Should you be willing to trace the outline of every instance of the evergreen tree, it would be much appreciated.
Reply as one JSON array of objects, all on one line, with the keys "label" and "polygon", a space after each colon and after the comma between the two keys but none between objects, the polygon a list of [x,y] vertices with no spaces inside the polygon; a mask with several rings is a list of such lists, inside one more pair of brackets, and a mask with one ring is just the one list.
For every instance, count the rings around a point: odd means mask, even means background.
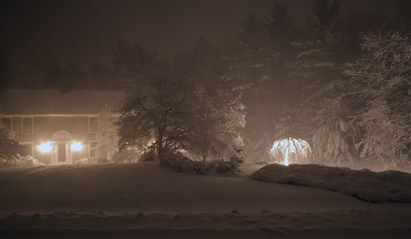
[{"label": "evergreen tree", "polygon": [[359,112],[356,123],[362,127],[365,132],[358,146],[362,158],[372,161],[376,160],[392,166],[399,165],[409,165],[411,141],[410,137],[411,131],[409,125],[411,121],[411,99],[410,95],[411,89],[410,75],[411,71],[411,40],[406,36],[401,35],[398,33],[387,32],[389,33],[369,34],[364,37],[363,48],[363,57],[355,63],[348,65],[345,74],[351,78],[355,93],[361,101],[366,103]]},{"label": "evergreen tree", "polygon": [[114,58],[112,63],[113,69],[112,68],[113,78],[117,84],[121,84],[123,88],[128,90],[132,90],[141,85],[152,77],[153,77],[156,71],[155,69],[156,67],[156,54],[149,52],[145,47],[138,43],[131,45],[126,42],[125,39],[120,39],[117,41],[117,45],[114,51]]},{"label": "evergreen tree", "polygon": [[121,84],[116,83],[116,82],[113,78],[113,71],[109,64],[104,64],[104,63],[100,61],[98,61],[90,67],[89,72],[89,76],[88,81],[89,89],[112,90],[118,89],[118,90],[122,89],[122,88]]},{"label": "evergreen tree", "polygon": [[313,159],[322,162],[338,162],[347,161],[353,163],[355,154],[354,143],[356,136],[354,128],[348,122],[352,112],[346,107],[347,103],[343,93],[347,90],[347,82],[342,73],[344,64],[349,60],[340,53],[343,43],[341,31],[341,24],[338,19],[339,7],[339,2],[335,1],[329,5],[327,0],[317,0],[313,10],[315,17],[308,20],[306,28],[306,40],[295,44],[299,52],[296,60],[289,65],[295,76],[299,78],[299,88],[295,89],[301,97],[297,104],[291,105],[285,113],[282,122],[278,126],[278,136],[285,137],[292,135],[297,138],[302,138],[313,144]]},{"label": "evergreen tree", "polygon": [[1,81],[0,86],[0,94],[7,88],[11,86],[10,77],[10,63],[7,61],[5,53],[6,52],[0,51],[0,77]]},{"label": "evergreen tree", "polygon": [[81,68],[71,61],[64,64],[57,60],[53,59],[46,63],[44,68],[42,70],[45,77],[41,87],[46,88],[58,89],[62,86],[68,86],[71,88],[84,88],[83,84],[86,76],[85,72]]},{"label": "evergreen tree", "polygon": [[0,123],[0,160],[3,161],[10,161],[15,160],[22,156],[26,156],[28,154],[27,149],[27,148],[15,140],[13,138],[11,134],[10,130]]}]

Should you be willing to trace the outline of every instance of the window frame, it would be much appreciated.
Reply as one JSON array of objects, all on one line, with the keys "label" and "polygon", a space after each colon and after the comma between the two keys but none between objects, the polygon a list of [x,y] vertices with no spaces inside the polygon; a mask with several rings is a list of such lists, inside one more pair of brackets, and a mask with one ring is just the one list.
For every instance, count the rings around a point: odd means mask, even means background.
[{"label": "window frame", "polygon": [[[33,117],[29,117],[26,116],[22,117],[21,122],[21,134],[30,135],[28,134],[33,134],[34,130]],[[28,119],[32,120],[30,121],[31,123],[31,132],[24,132],[24,119]]]},{"label": "window frame", "polygon": [[[5,117],[1,117],[1,121],[2,119],[1,123],[4,127],[5,125],[7,129],[8,128],[11,132],[13,128],[13,122],[12,117],[4,116]],[[10,125],[9,126],[11,127],[9,127],[4,124],[3,123],[3,119],[9,119],[10,121]]]},{"label": "window frame", "polygon": [[[98,131],[98,116],[88,116],[88,133],[97,133]],[[96,127],[96,131],[91,131],[91,118],[95,118],[97,120],[95,121]]]}]

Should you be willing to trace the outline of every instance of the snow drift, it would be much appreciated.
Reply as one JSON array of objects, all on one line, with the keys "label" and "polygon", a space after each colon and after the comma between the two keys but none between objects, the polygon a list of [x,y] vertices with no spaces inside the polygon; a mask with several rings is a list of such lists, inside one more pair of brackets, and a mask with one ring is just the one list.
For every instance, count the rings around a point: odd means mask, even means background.
[{"label": "snow drift", "polygon": [[392,170],[380,172],[373,172],[367,169],[359,170],[354,170],[347,168],[330,167],[313,164],[306,165],[294,164],[288,166],[277,164],[270,164],[251,174],[255,180],[285,184],[304,186],[325,189],[346,194],[353,197],[369,202],[379,203],[384,202],[392,202],[411,203],[411,174]]}]

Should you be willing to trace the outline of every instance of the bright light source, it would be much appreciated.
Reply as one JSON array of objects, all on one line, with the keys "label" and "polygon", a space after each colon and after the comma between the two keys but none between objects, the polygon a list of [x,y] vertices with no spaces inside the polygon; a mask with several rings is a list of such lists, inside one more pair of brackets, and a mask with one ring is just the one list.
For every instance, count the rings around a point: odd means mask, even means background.
[{"label": "bright light source", "polygon": [[81,142],[73,142],[71,145],[71,150],[74,151],[81,151],[83,147],[81,144]]},{"label": "bright light source", "polygon": [[49,142],[44,142],[37,146],[38,150],[43,153],[47,153],[51,151],[52,149],[51,143]]},{"label": "bright light source", "polygon": [[270,150],[270,154],[273,160],[282,163],[287,166],[290,162],[289,161],[289,155],[291,154],[295,154],[297,158],[298,157],[303,160],[305,160],[309,157],[311,153],[311,149],[309,144],[305,141],[301,139],[288,138],[286,139],[278,140],[274,142],[272,149]]}]

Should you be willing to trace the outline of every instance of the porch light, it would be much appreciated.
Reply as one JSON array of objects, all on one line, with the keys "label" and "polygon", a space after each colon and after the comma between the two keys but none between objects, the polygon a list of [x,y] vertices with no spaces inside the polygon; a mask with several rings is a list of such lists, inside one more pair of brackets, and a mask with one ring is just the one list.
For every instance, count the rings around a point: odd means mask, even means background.
[{"label": "porch light", "polygon": [[47,153],[51,151],[52,149],[51,143],[49,142],[45,142],[41,143],[41,144],[37,146],[38,150],[43,153]]},{"label": "porch light", "polygon": [[74,151],[81,151],[83,147],[81,143],[82,142],[73,142],[71,145],[71,150]]}]

